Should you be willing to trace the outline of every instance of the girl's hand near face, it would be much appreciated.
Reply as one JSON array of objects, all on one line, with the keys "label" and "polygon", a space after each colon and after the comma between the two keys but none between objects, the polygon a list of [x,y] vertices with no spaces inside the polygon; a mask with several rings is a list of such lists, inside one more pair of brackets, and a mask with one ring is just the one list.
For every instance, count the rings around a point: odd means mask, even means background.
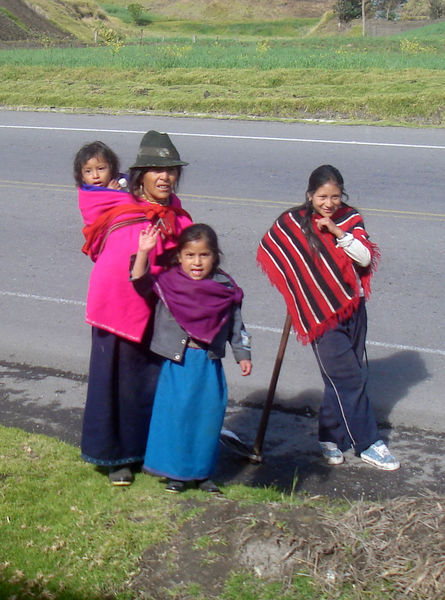
[{"label": "girl's hand near face", "polygon": [[252,370],[252,365],[251,361],[247,359],[244,359],[239,361],[240,369],[241,367],[241,372],[242,376],[249,376]]},{"label": "girl's hand near face", "polygon": [[344,236],[344,231],[333,222],[331,218],[327,217],[322,217],[316,220],[316,224],[319,230],[322,231],[326,229],[338,239]]}]

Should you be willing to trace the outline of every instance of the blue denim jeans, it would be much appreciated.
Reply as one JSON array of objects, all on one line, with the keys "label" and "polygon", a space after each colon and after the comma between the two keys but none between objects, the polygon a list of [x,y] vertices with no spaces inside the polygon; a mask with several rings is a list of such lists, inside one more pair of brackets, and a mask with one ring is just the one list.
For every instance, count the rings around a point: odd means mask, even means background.
[{"label": "blue denim jeans", "polygon": [[367,395],[366,374],[363,364],[367,327],[366,302],[362,299],[356,312],[350,317],[315,340],[312,345],[321,373],[325,387],[323,399],[319,412],[319,440],[335,442],[342,452],[353,446],[356,456],[380,438],[379,437],[376,421]]}]

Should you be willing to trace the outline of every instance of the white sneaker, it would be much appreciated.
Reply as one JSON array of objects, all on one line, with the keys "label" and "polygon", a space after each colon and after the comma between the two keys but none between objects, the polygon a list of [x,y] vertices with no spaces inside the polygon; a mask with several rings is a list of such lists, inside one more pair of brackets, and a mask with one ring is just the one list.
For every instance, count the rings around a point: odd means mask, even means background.
[{"label": "white sneaker", "polygon": [[344,463],[344,457],[342,451],[338,447],[336,443],[332,442],[319,442],[323,457],[328,464],[333,465],[338,465]]},{"label": "white sneaker", "polygon": [[382,440],[378,440],[361,453],[360,456],[362,460],[380,469],[392,471],[400,468],[400,463],[390,452],[386,445]]}]

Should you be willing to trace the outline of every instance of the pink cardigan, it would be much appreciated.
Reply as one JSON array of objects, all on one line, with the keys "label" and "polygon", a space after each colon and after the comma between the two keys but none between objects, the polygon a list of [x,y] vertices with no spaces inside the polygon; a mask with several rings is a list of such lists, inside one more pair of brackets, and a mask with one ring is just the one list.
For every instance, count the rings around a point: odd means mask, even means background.
[{"label": "pink cardigan", "polygon": [[[90,276],[86,313],[86,322],[94,326],[135,342],[140,342],[147,325],[152,309],[143,298],[136,293],[129,279],[129,257],[137,251],[139,232],[147,226],[148,220],[135,222],[115,229],[108,234],[100,235],[93,245],[92,259],[95,263]],[[102,188],[97,191],[90,191],[79,189],[79,206],[85,225],[90,225],[106,210],[124,204],[141,204],[134,197],[124,192]],[[156,275],[163,269],[156,264],[156,258],[166,250],[175,247],[175,242],[159,238],[157,245],[150,255],[151,272]],[[187,216],[176,216],[177,234],[192,222]],[[181,208],[181,202],[173,193],[170,201],[171,206]],[[114,222],[126,220],[124,215]],[[128,217],[134,218],[134,214]]]}]

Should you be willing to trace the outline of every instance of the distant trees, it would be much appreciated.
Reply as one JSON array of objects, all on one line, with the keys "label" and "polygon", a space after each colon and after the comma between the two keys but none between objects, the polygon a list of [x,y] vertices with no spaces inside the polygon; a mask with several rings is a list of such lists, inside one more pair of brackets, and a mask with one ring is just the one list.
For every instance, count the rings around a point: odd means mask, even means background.
[{"label": "distant trees", "polygon": [[445,16],[445,0],[429,0],[430,10],[430,18],[433,19],[439,19]]},{"label": "distant trees", "polygon": [[407,0],[406,4],[404,5],[402,18],[409,19],[423,19],[428,18],[433,19],[439,19],[445,17],[445,0]]},{"label": "distant trees", "polygon": [[406,0],[372,0],[372,5],[374,12],[377,16],[383,17],[387,20],[392,20],[396,18],[403,4],[405,4]]},{"label": "distant trees", "polygon": [[151,24],[151,19],[146,10],[141,4],[137,3],[132,3],[127,6],[127,9],[131,16],[135,24],[139,26],[145,26]]},{"label": "distant trees", "polygon": [[362,13],[362,0],[337,0],[333,8],[334,12],[337,16],[339,21],[343,23],[347,23],[355,19],[360,17]]},{"label": "distant trees", "polygon": [[336,0],[333,9],[339,21],[343,23],[347,23],[362,16],[363,12],[368,16],[374,16],[392,20],[402,17],[408,17],[408,15],[412,18],[416,16],[438,19],[445,17],[445,0]]}]

